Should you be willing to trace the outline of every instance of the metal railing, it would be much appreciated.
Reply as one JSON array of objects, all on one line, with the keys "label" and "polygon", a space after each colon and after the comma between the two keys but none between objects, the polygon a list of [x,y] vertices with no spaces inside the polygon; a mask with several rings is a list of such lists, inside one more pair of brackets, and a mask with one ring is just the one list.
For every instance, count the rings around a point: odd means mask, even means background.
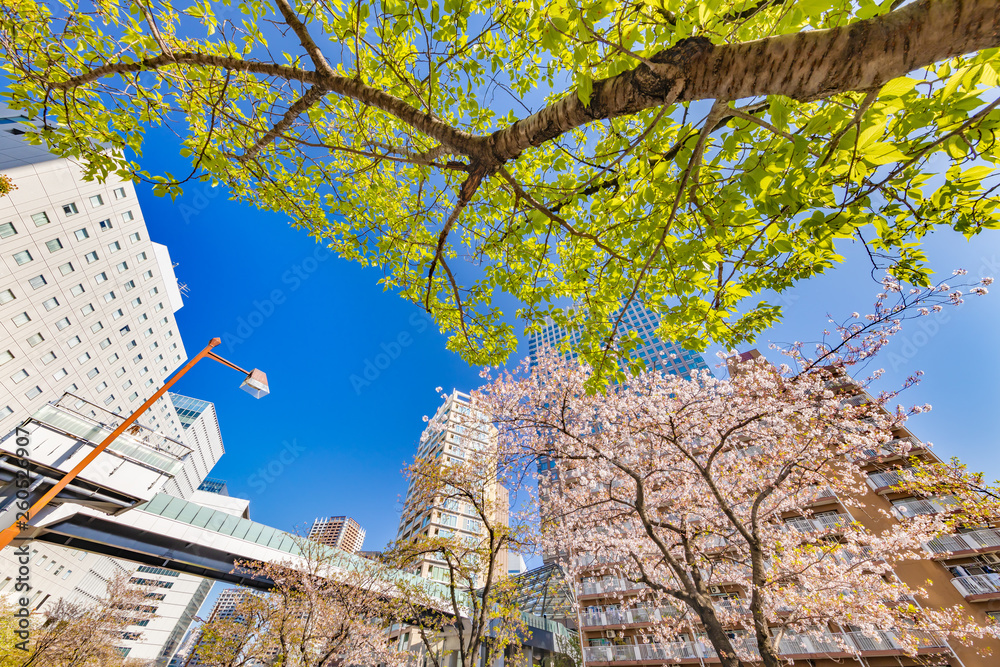
[{"label": "metal railing", "polygon": [[[853,458],[856,461],[862,461],[874,459],[880,457],[892,457],[899,456],[913,452],[923,450],[925,447],[922,441],[912,435],[907,437],[894,439],[883,444],[877,447],[860,449]],[[909,447],[904,446],[909,443]]]},{"label": "metal railing", "polygon": [[958,552],[970,550],[980,550],[994,548],[1000,548],[1000,530],[992,528],[986,528],[973,531],[940,536],[930,541],[924,545],[927,550],[933,553],[939,553]]},{"label": "metal railing", "polygon": [[869,473],[866,480],[869,487],[875,491],[883,490],[896,485],[911,478],[907,474],[914,468],[909,467],[901,469],[875,473]]},{"label": "metal railing", "polygon": [[893,502],[893,510],[900,518],[911,518],[918,515],[927,514],[933,514],[952,511],[959,502],[954,496],[948,495],[924,499],[909,499]]},{"label": "metal railing", "polygon": [[831,515],[827,515],[815,516],[811,518],[803,517],[794,517],[785,520],[785,530],[795,530],[801,532],[810,532],[825,531],[842,528],[850,524],[853,520],[850,515],[842,513]]},{"label": "metal railing", "polygon": [[[807,655],[846,654],[894,651],[903,652],[904,646],[895,632],[877,632],[873,633],[853,632],[836,633],[827,631],[822,633],[800,634],[786,634],[776,643],[779,655]],[[714,648],[704,640],[678,642],[609,646],[590,646],[583,649],[586,662],[630,662],[663,661],[717,657]],[[760,656],[755,638],[749,634],[731,639],[734,648],[743,659],[759,660]],[[931,633],[911,630],[908,635],[915,640],[919,649],[947,648],[945,642]]]},{"label": "metal railing", "polygon": [[961,594],[966,597],[977,595],[1000,593],[1000,574],[979,574],[951,578],[952,583]]}]

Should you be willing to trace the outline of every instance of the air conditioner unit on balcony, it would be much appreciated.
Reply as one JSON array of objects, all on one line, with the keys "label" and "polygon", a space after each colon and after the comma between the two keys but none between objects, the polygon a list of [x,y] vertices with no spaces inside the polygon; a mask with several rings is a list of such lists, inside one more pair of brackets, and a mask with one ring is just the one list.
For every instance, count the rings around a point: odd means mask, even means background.
[{"label": "air conditioner unit on balcony", "polygon": [[710,586],[710,590],[711,594],[720,594],[723,592],[720,586]]},{"label": "air conditioner unit on balcony", "polygon": [[615,638],[616,634],[617,633],[613,630],[606,630],[604,635],[608,638]]}]

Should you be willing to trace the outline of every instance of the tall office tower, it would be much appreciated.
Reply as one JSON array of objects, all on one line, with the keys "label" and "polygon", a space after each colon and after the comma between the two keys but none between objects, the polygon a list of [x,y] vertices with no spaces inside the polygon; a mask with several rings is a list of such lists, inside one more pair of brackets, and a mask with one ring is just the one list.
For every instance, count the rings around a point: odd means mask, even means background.
[{"label": "tall office tower", "polygon": [[[259,595],[258,592],[246,588],[233,587],[222,590],[213,607],[208,618],[209,622],[217,620],[225,620],[234,616],[239,605],[250,596]],[[185,639],[183,643],[169,663],[169,667],[197,667],[204,664],[196,653],[202,637],[201,629],[194,629]]]},{"label": "tall office tower", "polygon": [[343,516],[324,518],[316,518],[307,538],[354,553],[361,552],[366,532],[353,518]]},{"label": "tall office tower", "polygon": [[[584,567],[575,587],[581,609],[580,628],[585,664],[617,667],[629,665],[718,664],[718,658],[697,622],[669,643],[650,643],[648,627],[678,610],[648,605],[643,587],[615,570],[614,564],[596,563]],[[840,539],[837,529],[857,520],[880,534],[919,515],[948,514],[955,501],[946,494],[916,497],[895,487],[914,457],[928,461],[940,460],[907,427],[894,430],[893,439],[876,449],[859,452],[857,461],[863,465],[867,487],[864,492],[840,499],[830,488],[819,489],[808,516],[790,511],[782,520],[785,530],[817,534],[816,545],[835,545]],[[910,602],[928,609],[956,607],[982,625],[1000,621],[1000,527],[984,523],[980,525],[962,525],[956,532],[923,544],[933,559],[899,561],[885,577],[897,577],[915,590],[925,589],[927,596]],[[783,633],[783,639],[775,642],[780,657],[790,664],[814,667],[832,667],[843,663],[904,667],[913,666],[990,667],[997,664],[998,640],[982,639],[966,645],[926,633],[919,642],[919,655],[908,656],[892,626],[865,633],[855,626],[829,627],[824,624]],[[723,582],[710,588],[717,608],[745,613],[749,606],[749,591],[734,583]],[[724,628],[734,645],[750,652],[757,646],[752,632],[740,621]],[[844,391],[844,404],[859,405],[872,402],[872,397],[847,380],[840,388]],[[842,647],[842,643],[857,650],[861,658],[853,658]],[[733,557],[722,547],[716,556],[720,559]],[[755,351],[741,355],[744,359],[759,356]],[[992,651],[992,655],[977,654],[984,649]],[[901,449],[903,443],[913,448],[906,452]],[[710,562],[703,571],[714,571]],[[588,555],[577,555],[586,563]]]},{"label": "tall office tower", "polygon": [[182,437],[186,444],[192,449],[192,453],[180,474],[173,478],[173,484],[165,487],[164,491],[183,498],[187,498],[198,489],[214,466],[225,452],[217,415],[213,403],[169,392],[168,395],[182,429]]},{"label": "tall office tower", "polygon": [[[20,136],[27,128],[14,112],[0,110],[0,172],[10,177],[18,188],[0,200],[0,431],[5,432],[66,391],[120,414],[128,414],[150,396],[187,357],[173,316],[183,305],[168,250],[150,240],[132,183],[111,177],[105,184],[83,181],[81,166],[71,160],[55,157],[40,147],[27,145]],[[180,437],[181,428],[167,396],[141,422],[173,437]]]},{"label": "tall office tower", "polygon": [[[425,429],[418,450],[418,457],[430,459],[436,457],[443,463],[458,463],[472,460],[496,448],[497,433],[489,418],[474,405],[469,395],[454,390],[445,400]],[[455,535],[477,541],[485,534],[481,519],[468,504],[452,499],[427,505],[414,499],[411,488],[404,503],[398,534],[398,539],[409,539],[417,535],[449,537]],[[483,490],[495,513],[494,520],[506,526],[508,519],[509,500],[507,490],[495,479]],[[439,581],[448,581],[447,569],[442,561],[427,557],[414,564],[414,571],[421,576]],[[501,555],[500,572],[507,572],[506,555]]]},{"label": "tall office tower", "polygon": [[[631,332],[635,332],[643,342],[632,351],[631,358],[640,359],[645,363],[648,370],[656,369],[662,372],[690,377],[695,371],[708,370],[708,366],[701,354],[683,348],[674,343],[662,340],[657,336],[656,331],[660,323],[659,315],[650,311],[642,305],[634,302],[626,309],[618,337],[623,338]],[[574,349],[580,338],[579,330],[571,330],[549,320],[541,331],[530,335],[528,341],[529,355],[533,362],[545,347],[551,346],[563,352],[569,359],[577,356]]]}]

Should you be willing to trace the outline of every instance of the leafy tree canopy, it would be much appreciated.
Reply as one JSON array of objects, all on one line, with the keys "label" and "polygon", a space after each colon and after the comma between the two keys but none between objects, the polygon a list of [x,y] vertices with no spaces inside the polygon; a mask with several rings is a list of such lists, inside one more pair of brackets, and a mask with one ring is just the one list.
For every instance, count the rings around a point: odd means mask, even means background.
[{"label": "leafy tree canopy", "polygon": [[[550,0],[379,0],[245,0],[140,0],[130,3],[14,0],[4,3],[0,31],[13,105],[47,120],[39,137],[61,154],[83,158],[95,178],[114,172],[154,181],[156,193],[176,196],[192,178],[225,183],[237,199],[281,213],[350,260],[382,269],[384,287],[431,311],[454,349],[472,363],[500,363],[513,348],[515,332],[497,304],[508,294],[531,332],[550,318],[581,327],[581,356],[603,369],[625,305],[636,299],[664,315],[661,335],[702,350],[710,340],[733,346],[750,340],[782,315],[766,298],[839,263],[839,244],[860,239],[876,265],[891,267],[895,277],[927,286],[929,273],[919,240],[937,226],[971,235],[998,225],[996,181],[1000,23],[997,0]],[[191,172],[150,174],[137,161],[147,129],[161,125],[175,132]]]}]

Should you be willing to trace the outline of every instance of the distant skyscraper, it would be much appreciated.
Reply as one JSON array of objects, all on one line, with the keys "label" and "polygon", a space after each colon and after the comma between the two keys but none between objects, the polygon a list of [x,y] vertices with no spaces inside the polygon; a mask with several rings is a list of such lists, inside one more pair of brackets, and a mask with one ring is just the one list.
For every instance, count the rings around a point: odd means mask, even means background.
[{"label": "distant skyscraper", "polygon": [[[419,458],[437,458],[443,463],[458,463],[476,458],[496,446],[497,432],[486,415],[476,408],[469,395],[455,390],[445,400],[424,431],[418,451]],[[428,505],[419,502],[408,493],[402,513],[398,535],[398,539],[408,539],[419,534],[435,537],[450,537],[455,535],[468,539],[479,539],[485,534],[481,519],[468,503],[450,499],[438,504]],[[448,582],[448,571],[445,563],[429,556],[414,565],[416,573],[426,578]],[[498,481],[494,481],[486,491],[487,496],[494,500],[497,522],[508,522],[508,492]],[[500,563],[502,571],[506,572],[506,553]]]},{"label": "distant skyscraper", "polygon": [[[216,601],[209,616],[208,621],[225,620],[233,617],[239,605],[251,596],[260,594],[247,588],[233,587],[223,589]],[[169,667],[196,667],[204,665],[197,654],[198,647],[202,638],[202,628],[196,628],[189,633],[169,663]],[[261,663],[253,662],[247,665],[258,665]]]},{"label": "distant skyscraper", "polygon": [[226,481],[213,478],[205,478],[197,489],[200,490],[225,496],[229,495]]},{"label": "distant skyscraper", "polygon": [[[660,316],[639,304],[633,303],[625,312],[618,336],[623,339],[631,332],[635,332],[643,342],[631,354],[631,358],[644,360],[647,370],[655,369],[662,372],[689,377],[697,371],[710,369],[700,353],[688,350],[668,341],[661,340],[656,333],[660,323]],[[570,330],[550,320],[541,331],[530,336],[528,340],[528,351],[533,363],[545,347],[552,346],[558,349],[562,345],[566,346],[566,353],[571,359],[576,357],[575,347],[580,338],[579,330]]]},{"label": "distant skyscraper", "polygon": [[317,518],[314,522],[308,535],[309,539],[353,553],[361,551],[366,532],[354,519],[346,516],[338,516],[325,518]]}]

